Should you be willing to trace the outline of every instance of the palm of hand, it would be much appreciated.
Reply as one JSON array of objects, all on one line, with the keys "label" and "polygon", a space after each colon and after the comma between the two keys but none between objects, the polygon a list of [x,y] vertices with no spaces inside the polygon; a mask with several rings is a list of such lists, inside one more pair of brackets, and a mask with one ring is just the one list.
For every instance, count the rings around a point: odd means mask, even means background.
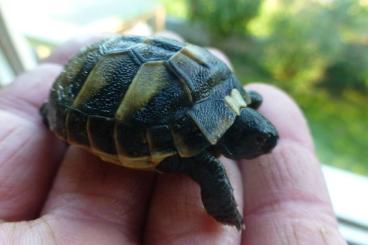
[{"label": "palm of hand", "polygon": [[85,43],[75,42],[60,48],[48,61],[55,64],[42,65],[33,71],[17,78],[14,84],[0,91],[0,218],[4,221],[0,226],[0,244],[136,244],[140,243],[157,244],[258,244],[345,244],[339,233],[317,160],[314,156],[310,135],[302,115],[293,102],[283,92],[264,85],[253,85],[252,88],[264,94],[266,100],[261,110],[278,128],[282,139],[272,154],[239,164],[223,159],[233,185],[240,209],[244,210],[247,229],[241,234],[231,227],[223,226],[212,219],[204,212],[200,198],[198,186],[186,177],[179,175],[169,175],[157,176],[152,173],[135,171],[104,163],[83,150],[73,147],[68,148],[46,130],[38,113],[38,108],[45,99],[51,84],[61,70],[61,65]]}]

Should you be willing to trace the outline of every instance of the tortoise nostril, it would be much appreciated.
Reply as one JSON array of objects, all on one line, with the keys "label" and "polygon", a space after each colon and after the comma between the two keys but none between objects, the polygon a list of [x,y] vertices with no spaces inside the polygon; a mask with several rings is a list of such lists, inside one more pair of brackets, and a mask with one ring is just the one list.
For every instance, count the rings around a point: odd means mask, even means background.
[{"label": "tortoise nostril", "polygon": [[266,141],[263,146],[264,153],[265,152],[269,152],[275,147],[277,143],[278,137],[277,135],[269,134]]},{"label": "tortoise nostril", "polygon": [[256,138],[256,140],[257,144],[263,146],[266,141],[267,141],[267,137],[266,136],[258,135]]}]

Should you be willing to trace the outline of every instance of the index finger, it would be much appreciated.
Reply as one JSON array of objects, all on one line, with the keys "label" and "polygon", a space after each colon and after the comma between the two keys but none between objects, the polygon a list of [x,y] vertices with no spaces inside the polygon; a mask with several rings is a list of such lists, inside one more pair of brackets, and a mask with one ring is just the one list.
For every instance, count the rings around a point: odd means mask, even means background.
[{"label": "index finger", "polygon": [[314,153],[312,139],[305,119],[298,107],[285,93],[271,86],[258,84],[247,87],[258,91],[265,99],[259,111],[272,122],[279,131],[280,139],[276,147],[271,154],[265,155],[253,160],[244,160],[239,162],[243,178],[245,198],[244,205],[245,222],[247,227],[243,240],[244,244],[345,244],[337,230],[337,223],[333,212],[325,183],[321,171],[319,162]]},{"label": "index finger", "polygon": [[48,132],[43,124],[38,109],[46,97],[52,82],[60,71],[60,67],[55,65],[42,65],[34,70],[18,77],[14,83],[0,91],[0,193],[0,219],[8,221],[14,221],[34,218],[38,213],[48,192],[50,182],[52,179],[64,152],[64,145]]}]

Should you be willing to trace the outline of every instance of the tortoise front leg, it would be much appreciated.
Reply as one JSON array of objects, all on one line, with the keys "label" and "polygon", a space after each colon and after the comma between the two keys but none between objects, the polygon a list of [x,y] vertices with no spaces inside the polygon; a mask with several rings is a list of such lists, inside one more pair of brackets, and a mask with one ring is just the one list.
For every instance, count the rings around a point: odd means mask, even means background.
[{"label": "tortoise front leg", "polygon": [[205,152],[191,158],[187,158],[171,157],[165,160],[157,167],[158,171],[183,173],[189,176],[200,185],[202,202],[208,214],[215,218],[218,221],[222,223],[235,226],[239,231],[243,225],[243,220],[237,208],[237,204],[233,195],[233,190],[224,168],[220,161],[215,157],[207,152]]},{"label": "tortoise front leg", "polygon": [[250,108],[255,109],[255,110],[259,108],[262,103],[263,99],[261,95],[257,92],[252,90],[248,91],[247,92],[251,99],[251,103],[249,105]]}]

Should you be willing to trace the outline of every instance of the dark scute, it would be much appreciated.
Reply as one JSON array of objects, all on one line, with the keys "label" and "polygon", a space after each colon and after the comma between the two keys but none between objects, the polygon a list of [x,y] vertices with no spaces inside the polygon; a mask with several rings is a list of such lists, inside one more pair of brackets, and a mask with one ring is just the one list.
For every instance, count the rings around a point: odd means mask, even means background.
[{"label": "dark scute", "polygon": [[136,56],[138,56],[140,60],[144,62],[153,61],[168,60],[169,58],[175,54],[175,52],[173,51],[163,49],[156,46],[150,45],[143,43],[136,46],[132,49]]},{"label": "dark scute", "polygon": [[160,125],[167,124],[174,120],[175,114],[176,112],[188,107],[190,104],[184,91],[183,90],[181,82],[170,72],[166,72],[167,78],[164,80],[170,81],[169,85],[164,88],[150,100],[150,102],[140,109],[133,115],[132,120],[139,124],[148,125]]},{"label": "dark scute", "polygon": [[207,101],[207,102],[196,104],[194,108],[189,113],[193,120],[197,122],[197,124],[201,126],[202,131],[209,141],[214,145],[226,131],[233,123],[235,119],[236,115],[233,111],[229,110],[222,101]]},{"label": "dark scute", "polygon": [[82,145],[89,146],[89,141],[87,131],[87,115],[84,114],[78,111],[73,109],[69,109],[68,116],[67,126],[68,136],[68,140],[75,142]]},{"label": "dark scute", "polygon": [[168,126],[169,125],[157,125],[159,126],[154,126],[148,129],[148,136],[150,141],[151,149],[154,152],[174,152],[175,150],[173,140],[171,136],[170,130]]},{"label": "dark scute", "polygon": [[175,40],[174,40],[161,37],[156,37],[154,38],[153,38],[151,43],[150,44],[150,45],[155,46],[162,49],[169,51],[177,52],[178,51],[186,44]]},{"label": "dark scute", "polygon": [[233,75],[232,74],[228,67],[224,63],[204,49],[203,48],[202,53],[196,55],[201,55],[205,57],[197,57],[203,60],[204,64],[194,58],[187,56],[186,52],[182,52],[176,55],[169,60],[169,66],[178,77],[184,79],[191,92],[194,101],[196,101],[207,98],[213,87],[223,82]]},{"label": "dark scute", "polygon": [[195,61],[184,55],[176,55],[170,59],[168,63],[173,72],[177,75],[179,79],[184,79],[186,83],[189,88],[194,101],[207,97],[211,88],[207,82],[210,77],[210,70],[203,66],[195,62]]},{"label": "dark scute", "polygon": [[108,84],[101,89],[95,94],[88,99],[87,102],[81,105],[80,110],[88,114],[92,114],[97,115],[108,117],[114,117],[115,113],[121,102],[131,82],[139,69],[139,66],[127,52],[122,54],[114,54],[112,60],[109,64],[104,66],[103,73],[103,78]]},{"label": "dark scute", "polygon": [[118,147],[118,153],[127,156],[135,157],[144,156],[149,156],[150,154],[149,148],[146,139],[146,130],[144,127],[140,127],[136,125],[132,125],[118,124],[117,127],[117,141],[119,142]]},{"label": "dark scute", "polygon": [[192,109],[188,113],[200,128],[202,132],[206,137],[212,144],[216,143],[217,141],[226,131],[233,123],[235,119],[236,115],[224,102],[224,97],[230,94],[230,92],[233,87],[232,79],[231,77],[222,83],[216,86],[212,89],[209,97],[205,100],[194,105]]},{"label": "dark scute", "polygon": [[115,145],[114,134],[114,128],[115,122],[113,119],[102,117],[93,116],[89,116],[89,130],[94,147],[98,150],[104,152],[115,155],[117,153]]},{"label": "dark scute", "polygon": [[[60,82],[62,83],[55,83],[56,87],[53,88],[51,96],[58,98],[60,102],[66,105],[71,105],[74,99],[78,94],[83,85],[87,78],[90,72],[94,67],[97,62],[102,55],[98,49],[94,49],[86,52],[87,53],[79,54],[83,57],[75,57],[75,61],[79,62],[83,62],[83,66],[79,71],[74,77],[64,77],[66,83]],[[68,67],[73,65],[73,59],[65,68],[66,71],[70,68]],[[71,79],[71,82],[67,81]]]},{"label": "dark scute", "polygon": [[233,74],[226,64],[216,58],[216,59],[211,60],[209,67],[210,69],[210,79],[208,82],[211,87],[221,83],[230,78],[233,77]]},{"label": "dark scute", "polygon": [[194,151],[200,151],[208,147],[209,143],[208,142],[199,129],[194,123],[187,115],[183,114],[183,115],[178,117],[177,121],[173,124],[172,129],[173,130],[175,135],[179,136],[181,140],[184,144],[186,146]]}]

